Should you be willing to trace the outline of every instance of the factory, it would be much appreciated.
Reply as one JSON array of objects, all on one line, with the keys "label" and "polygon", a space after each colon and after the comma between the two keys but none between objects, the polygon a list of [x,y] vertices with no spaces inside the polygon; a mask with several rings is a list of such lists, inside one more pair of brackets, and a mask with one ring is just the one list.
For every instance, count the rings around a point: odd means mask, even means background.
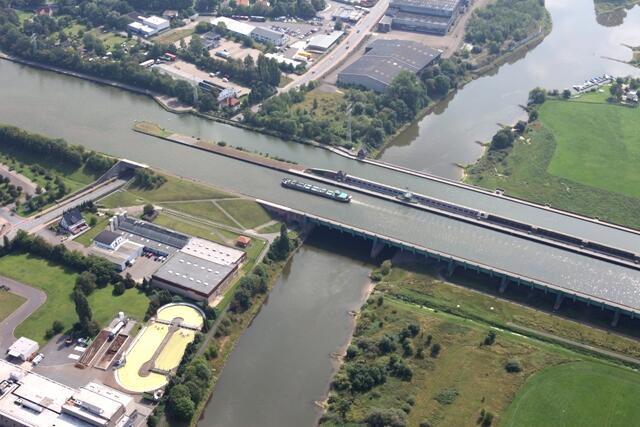
[{"label": "factory", "polygon": [[0,359],[0,425],[14,427],[39,427],[43,426],[72,427],[86,426],[109,427],[128,425],[137,417],[133,398],[116,390],[93,381],[77,390]]},{"label": "factory", "polygon": [[344,33],[343,31],[334,31],[329,34],[322,34],[312,37],[307,44],[306,50],[310,51],[319,52],[324,52],[326,51],[337,42]]},{"label": "factory", "polygon": [[383,31],[388,30],[387,23],[390,17],[392,29],[425,33],[445,36],[455,21],[463,5],[466,4],[467,0],[392,0],[386,13],[389,18],[380,21],[379,26]]},{"label": "factory", "polygon": [[229,18],[221,16],[223,17],[216,17],[210,21],[212,25],[217,27],[222,24],[228,31],[237,35],[249,37],[254,29],[257,28],[252,25]]},{"label": "factory", "polygon": [[164,289],[195,300],[211,302],[217,297],[233,277],[237,274],[239,267],[246,256],[245,252],[199,238],[191,238],[188,244],[171,257],[153,274],[151,284],[152,286]]},{"label": "factory", "polygon": [[124,271],[126,267],[133,264],[138,257],[142,255],[144,249],[144,245],[127,240],[122,234],[109,230],[104,230],[94,238],[93,243],[89,250],[90,254],[104,258],[113,263],[118,271]]},{"label": "factory", "polygon": [[335,21],[339,20],[339,21],[351,23],[357,23],[361,19],[364,14],[361,10],[357,10],[353,8],[347,7],[340,7],[337,11],[332,14],[332,19]]},{"label": "factory", "polygon": [[268,28],[257,27],[249,34],[253,39],[260,43],[266,44],[270,44],[276,46],[282,46],[286,44],[288,40],[288,35],[280,31],[273,30]]},{"label": "factory", "polygon": [[127,25],[127,28],[130,33],[136,34],[145,37],[149,37],[154,35],[169,28],[170,24],[169,20],[156,16],[145,17],[141,16],[137,16],[135,21]]},{"label": "factory", "polygon": [[347,86],[358,86],[381,93],[385,91],[388,86],[401,71],[406,70],[418,74],[435,61],[439,59],[441,52],[437,50],[413,41],[391,40],[374,40],[365,50],[365,54],[340,72],[338,76],[338,83]]}]

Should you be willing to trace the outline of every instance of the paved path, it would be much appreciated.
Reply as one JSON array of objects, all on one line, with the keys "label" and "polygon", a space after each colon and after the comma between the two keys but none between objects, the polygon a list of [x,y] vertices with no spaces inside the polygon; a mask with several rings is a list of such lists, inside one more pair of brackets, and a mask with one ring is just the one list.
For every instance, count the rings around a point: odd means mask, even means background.
[{"label": "paved path", "polygon": [[11,292],[20,296],[24,297],[27,301],[23,304],[0,323],[0,352],[4,353],[15,340],[14,332],[15,328],[27,318],[46,301],[47,296],[43,291],[26,285],[8,278],[0,276],[0,284],[4,285],[9,287]]}]

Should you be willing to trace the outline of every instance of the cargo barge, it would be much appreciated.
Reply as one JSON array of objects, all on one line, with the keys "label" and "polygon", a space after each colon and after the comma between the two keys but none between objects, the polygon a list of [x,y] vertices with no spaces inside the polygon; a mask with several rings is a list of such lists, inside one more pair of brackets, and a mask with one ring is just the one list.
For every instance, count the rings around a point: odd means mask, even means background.
[{"label": "cargo barge", "polygon": [[280,182],[283,187],[308,193],[331,199],[340,202],[347,203],[351,201],[351,195],[341,190],[332,190],[320,187],[292,179],[285,178]]}]

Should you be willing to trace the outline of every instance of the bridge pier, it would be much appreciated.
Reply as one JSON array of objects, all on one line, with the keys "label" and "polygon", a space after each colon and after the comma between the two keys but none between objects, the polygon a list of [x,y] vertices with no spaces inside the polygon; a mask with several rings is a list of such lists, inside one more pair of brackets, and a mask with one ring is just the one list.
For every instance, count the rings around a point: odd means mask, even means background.
[{"label": "bridge pier", "polygon": [[447,268],[447,272],[446,273],[448,277],[451,277],[455,271],[457,264],[455,261],[449,261]]},{"label": "bridge pier", "polygon": [[564,295],[559,293],[556,298],[553,308],[554,311],[556,311],[559,309],[562,302],[564,298]]},{"label": "bridge pier", "polygon": [[377,239],[373,241],[372,246],[370,253],[370,258],[375,258],[381,253],[385,246],[384,243],[378,242]]},{"label": "bridge pier", "polygon": [[499,291],[500,294],[503,294],[506,290],[508,286],[509,280],[505,275],[501,280]]},{"label": "bridge pier", "polygon": [[614,313],[614,315],[611,324],[612,327],[617,327],[618,322],[620,317],[620,313],[617,309]]}]

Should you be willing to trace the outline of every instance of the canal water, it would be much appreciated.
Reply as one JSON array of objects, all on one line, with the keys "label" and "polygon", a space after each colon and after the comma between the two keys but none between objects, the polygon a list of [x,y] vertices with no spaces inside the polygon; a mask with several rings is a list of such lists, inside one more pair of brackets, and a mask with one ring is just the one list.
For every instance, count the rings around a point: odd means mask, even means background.
[{"label": "canal water", "polygon": [[330,251],[312,246],[304,246],[296,253],[271,292],[268,301],[240,339],[222,372],[199,427],[238,427],[259,426],[266,427],[311,426],[321,413],[314,401],[321,401],[325,396],[331,375],[335,367],[330,354],[341,350],[349,340],[354,326],[354,319],[348,312],[359,308],[365,299],[370,266]]},{"label": "canal water", "polygon": [[620,26],[606,27],[597,23],[592,0],[547,0],[545,4],[553,19],[553,30],[537,47],[512,63],[504,65],[495,73],[473,81],[460,90],[447,104],[408,127],[382,155],[384,161],[458,180],[462,171],[455,165],[473,163],[482,153],[482,148],[476,141],[488,141],[501,124],[512,124],[526,116],[519,104],[526,104],[528,92],[535,87],[564,89],[598,75],[606,73],[616,76],[629,74],[640,75],[640,71],[632,66],[604,58],[608,57],[627,61],[632,57],[631,50],[621,44],[640,45],[640,6],[630,10]]}]

